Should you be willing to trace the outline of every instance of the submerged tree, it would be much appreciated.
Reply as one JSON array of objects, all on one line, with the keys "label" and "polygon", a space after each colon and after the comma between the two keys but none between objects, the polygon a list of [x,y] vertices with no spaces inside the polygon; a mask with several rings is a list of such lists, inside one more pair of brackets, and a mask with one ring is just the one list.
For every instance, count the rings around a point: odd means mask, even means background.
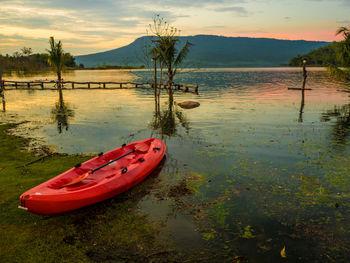
[{"label": "submerged tree", "polygon": [[57,75],[57,88],[59,93],[59,97],[60,101],[63,100],[62,87],[62,72],[64,68],[65,64],[66,57],[67,57],[63,50],[61,41],[57,42],[55,42],[54,37],[50,37],[49,41],[50,47],[51,48],[47,50],[49,54],[48,61],[50,65],[56,73]]},{"label": "submerged tree", "polygon": [[[173,89],[172,89],[174,78],[189,52],[190,48],[193,45],[187,40],[181,49],[178,49],[178,45],[180,41],[178,35],[180,31],[177,28],[170,26],[168,22],[163,18],[158,15],[153,18],[153,24],[149,24],[149,30],[153,35],[149,52],[147,52],[147,56],[151,57],[154,69],[154,82],[155,108],[154,117],[151,123],[151,126],[154,131],[158,131],[161,135],[170,137],[175,135],[177,131],[177,119],[182,127],[189,131],[189,125],[184,115],[174,107],[173,93]],[[167,108],[163,110],[160,109],[160,88],[164,85],[163,80],[163,70],[165,71],[167,79],[166,85],[168,92],[168,99]],[[157,69],[159,69],[159,82],[157,79]]]},{"label": "submerged tree", "polygon": [[[188,40],[180,50],[178,50],[177,45],[180,40],[179,39],[178,35],[180,31],[176,28],[169,25],[164,19],[158,15],[153,18],[153,26],[151,23],[149,26],[149,30],[156,37],[153,41],[153,46],[151,50],[152,57],[155,66],[157,61],[160,68],[160,77],[162,80],[162,74],[163,66],[166,70],[167,76],[168,79],[167,84],[168,91],[170,96],[172,96],[172,87],[174,78],[179,68],[188,54],[190,48],[192,44]],[[157,76],[155,71],[155,77]],[[160,79],[160,85],[162,84]],[[155,68],[156,71],[156,65]]]}]

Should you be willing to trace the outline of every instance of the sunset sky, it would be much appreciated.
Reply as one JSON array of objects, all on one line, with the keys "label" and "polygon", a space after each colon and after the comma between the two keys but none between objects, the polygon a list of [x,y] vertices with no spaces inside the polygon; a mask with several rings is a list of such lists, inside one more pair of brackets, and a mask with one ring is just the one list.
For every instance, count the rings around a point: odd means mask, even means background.
[{"label": "sunset sky", "polygon": [[146,30],[154,15],[159,14],[166,19],[173,25],[181,30],[181,35],[211,34],[227,36],[240,36],[329,41],[337,40],[334,33],[338,27],[350,25],[350,0],[191,0],[58,0],[0,0],[0,54],[11,54],[24,46],[32,48],[34,52],[44,52],[48,45],[50,35],[63,42],[65,51],[75,54],[85,54],[108,50],[120,47],[130,43],[138,37],[146,35]]}]

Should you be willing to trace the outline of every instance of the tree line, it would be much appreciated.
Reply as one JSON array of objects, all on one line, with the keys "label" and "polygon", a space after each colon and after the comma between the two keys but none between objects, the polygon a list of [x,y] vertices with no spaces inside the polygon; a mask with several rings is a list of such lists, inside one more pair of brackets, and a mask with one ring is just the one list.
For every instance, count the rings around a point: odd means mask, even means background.
[{"label": "tree line", "polygon": [[299,55],[291,59],[289,65],[292,66],[303,66],[303,61],[307,61],[308,66],[318,66],[327,67],[329,73],[333,77],[339,80],[350,81],[350,27],[339,27],[336,32],[336,35],[341,35],[343,38],[343,40],[339,42],[334,42],[327,46],[319,48],[308,53],[309,54]]},{"label": "tree line", "polygon": [[303,60],[307,60],[307,64],[310,66],[315,66],[326,67],[330,65],[341,66],[345,66],[343,63],[341,57],[340,59],[340,55],[341,47],[342,43],[338,42],[334,42],[326,46],[313,50],[306,54],[301,55],[299,54],[295,57],[290,60],[289,65],[292,66],[302,66],[303,62]]},{"label": "tree line", "polygon": [[[32,48],[24,47],[20,51],[16,51],[11,55],[7,55],[9,54],[4,55],[0,54],[0,67],[3,72],[16,72],[25,74],[28,73],[34,73],[43,71],[47,71],[51,69],[49,62],[49,53],[33,53]],[[68,68],[77,68],[78,66],[76,65],[75,58],[69,53],[65,53],[65,61],[64,65]],[[84,67],[82,64],[78,67]]]},{"label": "tree line", "polygon": [[310,66],[326,66],[324,67],[330,66],[343,67],[350,68],[350,28],[345,27],[341,27],[336,31],[336,35],[343,35],[343,40],[339,42],[334,42],[326,46],[313,50],[306,54],[301,55],[299,54],[295,57],[291,59],[289,65],[292,66],[302,66],[303,60],[307,60],[307,64]]}]

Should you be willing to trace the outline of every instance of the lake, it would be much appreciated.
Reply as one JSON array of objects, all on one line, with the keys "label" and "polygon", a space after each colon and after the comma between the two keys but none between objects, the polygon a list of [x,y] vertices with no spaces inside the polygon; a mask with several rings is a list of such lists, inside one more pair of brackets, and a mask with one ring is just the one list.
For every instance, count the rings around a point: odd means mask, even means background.
[{"label": "lake", "polygon": [[[167,144],[166,161],[157,177],[158,183],[138,202],[138,209],[152,220],[162,222],[164,226],[159,236],[183,254],[201,253],[199,257],[212,262],[231,262],[236,255],[250,262],[348,262],[350,246],[350,179],[349,175],[350,127],[350,104],[349,95],[341,90],[349,89],[349,85],[330,78],[325,70],[319,68],[309,69],[306,87],[313,90],[288,90],[288,88],[302,88],[302,70],[294,68],[257,68],[253,69],[203,69],[180,73],[176,78],[176,83],[199,84],[199,95],[178,92],[174,94],[175,105],[169,105],[167,92],[160,93],[161,111],[155,112],[153,91],[144,89],[96,90],[64,90],[64,110],[58,106],[58,91],[44,90],[13,90],[5,92],[6,112],[0,112],[0,122],[29,121],[20,125],[13,133],[34,139],[33,148],[40,142],[55,147],[59,153],[83,153],[107,151],[126,143],[150,137],[159,137]],[[149,80],[153,77],[149,71],[79,70],[63,74],[64,80],[89,81],[140,81]],[[43,79],[55,79],[53,74],[25,77],[13,75],[3,78],[28,80]],[[183,109],[176,104],[188,100],[199,101],[200,107],[188,110]],[[190,191],[178,191],[177,195],[163,195],[164,189],[174,189],[184,183]],[[284,247],[288,258],[282,259],[281,251]],[[215,254],[215,260],[209,258]]]}]

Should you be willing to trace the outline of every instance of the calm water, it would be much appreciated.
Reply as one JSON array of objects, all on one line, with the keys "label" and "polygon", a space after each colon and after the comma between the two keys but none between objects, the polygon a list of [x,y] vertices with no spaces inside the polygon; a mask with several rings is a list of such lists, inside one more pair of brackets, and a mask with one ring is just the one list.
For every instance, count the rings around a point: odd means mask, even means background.
[{"label": "calm water", "polygon": [[[169,110],[167,93],[161,93],[161,113],[155,114],[153,91],[132,89],[114,90],[64,90],[64,110],[57,105],[58,95],[56,91],[9,91],[5,93],[6,112],[0,112],[0,121],[19,120],[29,120],[29,123],[22,124],[16,132],[56,147],[59,152],[74,153],[107,151],[125,143],[149,137],[160,137],[167,143],[167,158],[159,176],[160,184],[139,202],[139,209],[152,219],[164,222],[164,229],[159,238],[171,240],[176,248],[186,254],[201,249],[203,255],[217,254],[216,262],[231,262],[235,256],[242,256],[250,262],[335,262],[348,262],[350,246],[350,184],[349,171],[350,102],[348,94],[340,91],[349,88],[344,83],[332,81],[323,69],[313,69],[309,74],[306,91],[303,100],[301,90],[287,90],[301,86],[301,73],[300,69],[276,68],[272,69],[218,69],[181,73],[176,82],[200,85],[200,95],[175,93],[175,102],[194,100],[200,102],[200,107],[186,111],[175,105]],[[65,74],[65,80],[96,81],[141,81],[152,77],[148,71],[111,71],[78,71]],[[160,196],[163,190],[177,184],[185,179],[194,192],[177,198]],[[53,75],[28,77],[24,79],[54,79]],[[288,258],[282,259],[280,253],[284,246]],[[16,75],[6,79],[19,79]]]}]

